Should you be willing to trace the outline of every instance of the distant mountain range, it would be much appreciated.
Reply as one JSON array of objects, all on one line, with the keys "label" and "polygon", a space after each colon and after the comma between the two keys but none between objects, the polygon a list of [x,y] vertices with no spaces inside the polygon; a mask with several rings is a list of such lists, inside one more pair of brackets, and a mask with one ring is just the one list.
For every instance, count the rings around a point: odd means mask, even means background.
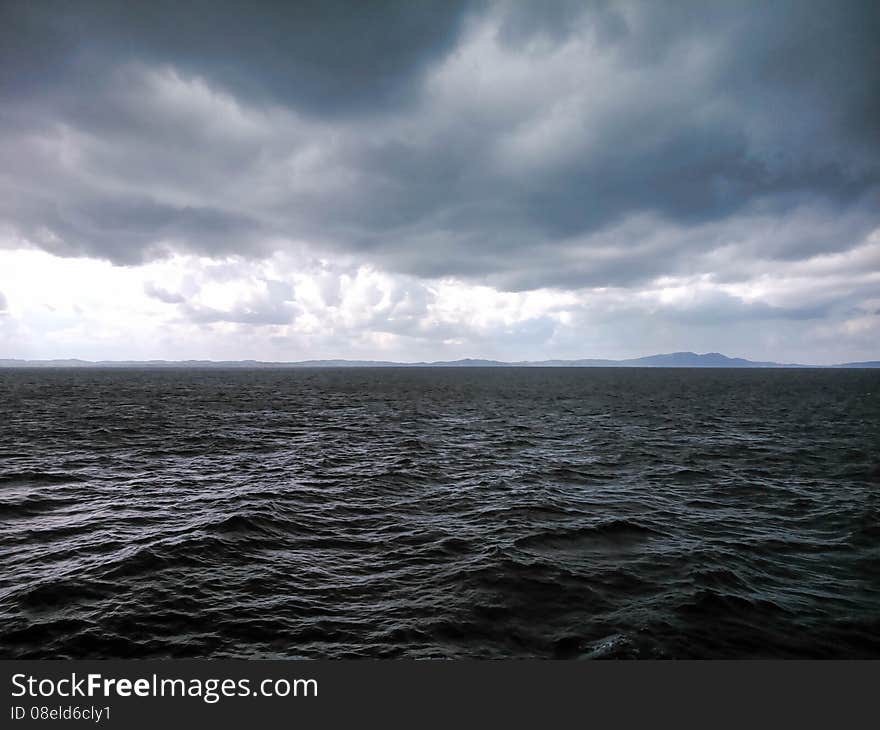
[{"label": "distant mountain range", "polygon": [[363,367],[577,367],[716,368],[799,368],[820,367],[843,368],[880,368],[880,361],[874,361],[843,363],[830,366],[820,366],[764,361],[753,361],[741,358],[732,358],[719,353],[676,352],[623,360],[591,359],[529,361],[508,362],[482,359],[465,359],[446,361],[405,363],[386,361],[342,360],[311,360],[291,362],[269,362],[252,360],[230,361],[191,360],[176,361],[160,360],[136,361],[89,361],[77,359],[39,360],[0,359],[0,368],[31,367],[68,368],[72,367],[93,368],[97,367],[142,368],[322,368]]}]

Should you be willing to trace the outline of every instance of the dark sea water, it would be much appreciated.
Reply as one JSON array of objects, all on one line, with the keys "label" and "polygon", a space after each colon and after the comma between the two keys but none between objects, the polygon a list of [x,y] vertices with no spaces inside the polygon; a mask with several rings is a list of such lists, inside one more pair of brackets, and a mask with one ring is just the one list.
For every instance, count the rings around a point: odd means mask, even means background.
[{"label": "dark sea water", "polygon": [[265,371],[181,370],[0,370],[0,652],[5,657],[880,657],[880,371],[540,369],[361,369]]}]

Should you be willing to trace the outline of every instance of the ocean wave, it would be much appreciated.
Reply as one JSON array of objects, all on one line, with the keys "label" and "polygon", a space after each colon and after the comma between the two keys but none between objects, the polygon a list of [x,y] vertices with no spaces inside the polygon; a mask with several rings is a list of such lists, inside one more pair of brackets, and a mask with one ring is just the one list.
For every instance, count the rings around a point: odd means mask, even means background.
[{"label": "ocean wave", "polygon": [[880,657],[877,475],[880,411],[878,373],[817,371],[689,373],[560,369],[551,373],[512,369],[501,370],[125,372],[57,371],[49,377],[0,371],[0,657],[222,657],[540,657],[574,659],[698,657]]}]

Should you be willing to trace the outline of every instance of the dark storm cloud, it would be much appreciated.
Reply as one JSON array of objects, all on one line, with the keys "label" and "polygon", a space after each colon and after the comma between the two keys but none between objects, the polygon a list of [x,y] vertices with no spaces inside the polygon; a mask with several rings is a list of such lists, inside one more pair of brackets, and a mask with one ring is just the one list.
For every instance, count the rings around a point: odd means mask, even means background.
[{"label": "dark storm cloud", "polygon": [[25,97],[49,89],[58,92],[65,84],[87,89],[114,64],[135,61],[149,65],[164,64],[207,77],[245,97],[279,102],[318,113],[341,114],[367,110],[381,111],[410,97],[425,66],[449,50],[455,40],[467,6],[459,0],[370,1],[353,3],[346,0],[249,1],[231,0],[153,0],[143,3],[121,3],[114,0],[84,0],[80,2],[4,0],[0,38],[0,79],[6,93]]},{"label": "dark storm cloud", "polygon": [[[693,270],[707,253],[733,244],[743,255],[727,257],[731,273],[745,256],[784,263],[857,246],[877,224],[880,193],[880,4],[873,2],[680,2],[409,3],[56,3],[4,2],[0,27],[0,195],[0,215],[23,236],[57,254],[101,256],[119,263],[135,263],[179,249],[210,255],[264,256],[281,238],[301,239],[417,276],[476,276],[504,289],[620,285]],[[788,229],[776,236],[768,219]],[[822,222],[803,212],[821,210]]]}]

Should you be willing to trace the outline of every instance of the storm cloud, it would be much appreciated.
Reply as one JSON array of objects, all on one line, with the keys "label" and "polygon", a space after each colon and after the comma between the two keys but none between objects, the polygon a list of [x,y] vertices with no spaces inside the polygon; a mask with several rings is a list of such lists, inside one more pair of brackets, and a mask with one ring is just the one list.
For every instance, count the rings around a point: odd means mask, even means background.
[{"label": "storm cloud", "polygon": [[[871,297],[863,266],[880,267],[872,234],[880,223],[880,4],[859,1],[671,2],[299,2],[77,3],[4,1],[0,6],[0,221],[7,232],[0,245],[37,247],[56,256],[96,258],[131,267],[182,255],[256,262],[294,249],[351,270],[364,265],[420,283],[448,278],[501,292],[625,290],[635,297],[666,279],[711,281],[717,291],[668,311],[686,321],[820,319]],[[297,305],[264,287],[227,310],[197,306],[157,282],[145,293],[200,323],[289,324],[302,315]],[[816,302],[748,301],[722,287],[756,291],[757,279],[826,260],[861,262],[835,278],[835,297]],[[415,332],[431,328],[410,316],[394,326]],[[547,321],[536,319],[532,330],[545,333]],[[453,337],[437,324],[436,337]]]}]

